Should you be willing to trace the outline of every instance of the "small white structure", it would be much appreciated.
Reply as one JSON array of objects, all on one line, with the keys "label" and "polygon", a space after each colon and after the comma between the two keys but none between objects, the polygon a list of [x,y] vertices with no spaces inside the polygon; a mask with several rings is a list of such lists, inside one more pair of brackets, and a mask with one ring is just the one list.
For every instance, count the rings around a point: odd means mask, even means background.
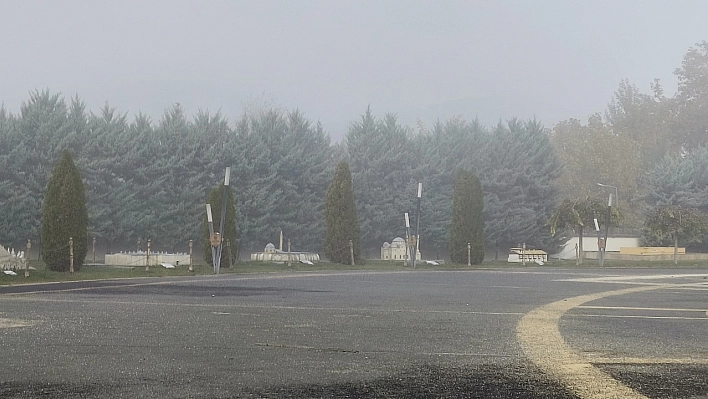
[{"label": "small white structure", "polygon": [[[131,252],[105,255],[105,264],[115,266],[145,266],[148,261],[147,256],[147,252],[141,251]],[[181,263],[184,265],[189,265],[189,254],[177,253],[178,254],[151,251],[149,258],[149,266],[158,266],[164,263],[173,265]]]},{"label": "small white structure", "polygon": [[[381,249],[381,260],[408,260],[410,257],[410,255],[404,239],[400,237],[396,237],[390,244],[388,242],[384,242]],[[416,259],[422,259],[419,249],[416,252]]]},{"label": "small white structure", "polygon": [[508,258],[508,262],[516,263],[527,262],[534,262],[542,265],[543,263],[548,261],[548,255],[545,251],[536,249],[511,248]]},{"label": "small white structure", "polygon": [[19,251],[16,255],[14,249],[9,250],[0,245],[0,269],[5,270],[18,270],[24,268],[25,264],[24,251]]},{"label": "small white structure", "polygon": [[310,252],[299,252],[291,251],[291,252],[279,250],[272,243],[268,243],[265,247],[263,252],[256,253],[252,253],[250,259],[253,261],[259,261],[279,263],[294,262],[299,262],[303,263],[310,262],[318,262],[320,259],[319,254]]}]

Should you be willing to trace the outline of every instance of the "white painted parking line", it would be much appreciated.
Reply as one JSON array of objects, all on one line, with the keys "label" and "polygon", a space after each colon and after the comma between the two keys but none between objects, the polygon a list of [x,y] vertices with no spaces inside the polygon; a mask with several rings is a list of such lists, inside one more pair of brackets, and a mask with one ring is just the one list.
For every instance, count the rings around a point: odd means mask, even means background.
[{"label": "white painted parking line", "polygon": [[567,314],[568,317],[574,317],[603,318],[621,318],[644,319],[660,319],[683,320],[701,320],[708,321],[708,317],[692,317],[670,316],[654,316],[632,315],[617,315],[595,314]]},{"label": "white painted parking line", "polygon": [[575,308],[590,309],[615,310],[631,310],[648,311],[652,311],[685,312],[707,312],[708,310],[704,309],[675,308],[661,308],[639,307],[611,306],[598,306],[582,305]]},{"label": "white painted parking line", "polygon": [[682,278],[708,278],[708,274],[704,273],[698,274],[680,274],[649,275],[641,275],[623,276],[623,275],[599,277],[576,278],[557,280],[558,281],[581,282],[592,282],[596,283],[603,282],[609,283],[614,282],[631,282],[641,280],[660,280]]}]

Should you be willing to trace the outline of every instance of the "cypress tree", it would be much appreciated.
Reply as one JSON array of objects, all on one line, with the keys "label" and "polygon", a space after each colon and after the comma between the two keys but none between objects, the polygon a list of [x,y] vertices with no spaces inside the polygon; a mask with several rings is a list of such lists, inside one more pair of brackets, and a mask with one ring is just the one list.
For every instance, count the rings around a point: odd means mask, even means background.
[{"label": "cypress tree", "polygon": [[450,246],[449,251],[452,262],[468,263],[467,244],[471,244],[470,260],[472,264],[480,264],[484,258],[484,231],[483,208],[483,195],[480,181],[473,173],[460,169],[457,174],[454,190],[452,213],[452,225],[450,233]]},{"label": "cypress tree", "polygon": [[344,264],[351,264],[351,256],[349,244],[349,240],[353,241],[354,263],[362,263],[361,255],[360,232],[353,192],[351,174],[348,164],[341,161],[336,167],[333,179],[326,193],[325,206],[326,233],[325,238],[325,255],[332,262]]},{"label": "cypress tree", "polygon": [[73,238],[74,270],[79,270],[87,253],[87,230],[88,218],[84,186],[80,173],[73,160],[71,154],[68,150],[64,150],[58,163],[54,169],[48,183],[43,204],[41,240],[42,244],[42,256],[49,269],[56,271],[69,271],[70,264],[69,237]]},{"label": "cypress tree", "polygon": [[[214,231],[218,232],[220,228],[220,223],[223,195],[223,190],[227,189],[226,207],[227,205],[222,242],[221,265],[231,267],[232,263],[227,245],[231,248],[231,253],[232,257],[237,256],[238,252],[236,245],[237,234],[236,225],[236,212],[233,193],[229,186],[224,186],[222,182],[219,186],[212,189],[207,198],[207,202],[211,207],[213,217]],[[203,221],[203,243],[204,257],[207,264],[212,264],[213,261],[209,234],[210,235],[207,218],[205,209]]]}]

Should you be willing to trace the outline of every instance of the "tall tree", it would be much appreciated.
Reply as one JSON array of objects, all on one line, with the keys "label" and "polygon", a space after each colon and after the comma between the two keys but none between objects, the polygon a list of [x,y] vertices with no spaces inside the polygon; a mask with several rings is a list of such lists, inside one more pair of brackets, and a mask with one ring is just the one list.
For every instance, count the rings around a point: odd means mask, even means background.
[{"label": "tall tree", "polygon": [[482,187],[478,178],[472,173],[460,169],[457,174],[454,191],[452,210],[452,226],[450,232],[450,245],[449,252],[451,260],[458,263],[468,263],[468,242],[471,246],[470,253],[470,264],[480,264],[484,258],[484,237],[483,200]]},{"label": "tall tree", "polygon": [[[583,249],[583,237],[585,228],[589,226],[592,228],[596,218],[600,227],[607,225],[607,206],[602,199],[591,197],[571,199],[564,199],[554,211],[547,223],[547,225],[550,229],[551,234],[555,235],[562,230],[569,229],[576,232],[578,239],[578,263],[582,265],[584,256]],[[610,224],[615,225],[620,221],[621,215],[617,209],[613,207],[611,210]]]},{"label": "tall tree", "polygon": [[335,169],[334,176],[326,194],[325,207],[326,232],[325,239],[325,255],[332,262],[344,264],[351,264],[350,241],[353,246],[354,263],[362,262],[361,253],[361,243],[359,223],[352,186],[352,178],[348,163],[340,162]]},{"label": "tall tree", "polygon": [[360,120],[352,124],[345,138],[346,147],[358,202],[358,213],[361,217],[362,245],[367,250],[380,248],[381,244],[401,234],[403,228],[403,213],[411,210],[412,202],[417,186],[412,173],[414,160],[412,149],[409,143],[406,129],[399,124],[396,117],[390,114],[379,120],[374,117],[369,107]]},{"label": "tall tree", "polygon": [[557,181],[562,169],[562,165],[550,141],[548,133],[538,121],[532,120],[525,122],[513,119],[504,124],[499,123],[489,138],[489,143],[474,170],[479,174],[485,194],[485,215],[487,243],[497,249],[505,249],[525,242],[538,248],[543,248],[550,252],[558,248],[559,243],[543,226],[550,216],[557,202],[558,190]]},{"label": "tall tree", "polygon": [[696,242],[701,242],[708,232],[708,215],[698,209],[688,207],[684,208],[676,205],[664,205],[655,208],[650,213],[645,224],[646,229],[649,233],[652,240],[660,243],[668,239],[673,241],[674,251],[674,262],[677,263],[677,256],[679,239],[684,246]]},{"label": "tall tree", "polygon": [[706,131],[708,127],[708,41],[704,41],[691,48],[685,55],[681,66],[674,71],[678,78],[678,91],[676,95],[677,108],[676,113],[676,131],[681,133],[680,139],[685,151],[690,152],[699,146],[706,143]]},{"label": "tall tree", "polygon": [[626,135],[619,135],[609,126],[604,123],[599,115],[593,115],[588,121],[586,126],[575,120],[562,121],[555,126],[552,136],[553,145],[564,166],[559,181],[560,198],[592,197],[598,195],[598,183],[616,186],[621,198],[619,205],[625,218],[623,222],[626,226],[638,228],[643,220],[641,201],[642,190],[641,177],[644,171],[642,157],[642,148],[636,140]]},{"label": "tall tree", "polygon": [[53,172],[46,190],[42,212],[42,256],[47,265],[51,270],[60,271],[66,271],[70,269],[70,259],[69,240],[73,238],[73,261],[75,270],[80,269],[87,253],[87,230],[88,218],[85,194],[83,182],[79,171],[74,163],[70,152],[65,150]]}]

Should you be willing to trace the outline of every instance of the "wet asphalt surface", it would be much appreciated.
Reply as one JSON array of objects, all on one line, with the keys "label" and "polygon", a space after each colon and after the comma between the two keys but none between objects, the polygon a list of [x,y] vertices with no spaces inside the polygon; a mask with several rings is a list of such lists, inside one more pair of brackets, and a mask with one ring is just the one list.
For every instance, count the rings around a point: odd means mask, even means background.
[{"label": "wet asphalt surface", "polygon": [[[606,269],[566,270],[545,268],[461,271],[349,272],[206,276],[0,287],[0,398],[465,398],[574,398],[572,391],[528,361],[516,340],[516,326],[524,314],[541,305],[571,297],[656,282],[695,283],[690,289],[671,289],[604,298],[572,310],[561,318],[560,330],[567,343],[604,372],[650,398],[708,398],[708,285],[703,284],[708,270]],[[24,321],[28,326],[3,328],[2,320]],[[633,276],[665,274],[670,277],[644,280]],[[576,281],[615,275],[612,281]],[[699,274],[681,278],[677,274]]]}]

